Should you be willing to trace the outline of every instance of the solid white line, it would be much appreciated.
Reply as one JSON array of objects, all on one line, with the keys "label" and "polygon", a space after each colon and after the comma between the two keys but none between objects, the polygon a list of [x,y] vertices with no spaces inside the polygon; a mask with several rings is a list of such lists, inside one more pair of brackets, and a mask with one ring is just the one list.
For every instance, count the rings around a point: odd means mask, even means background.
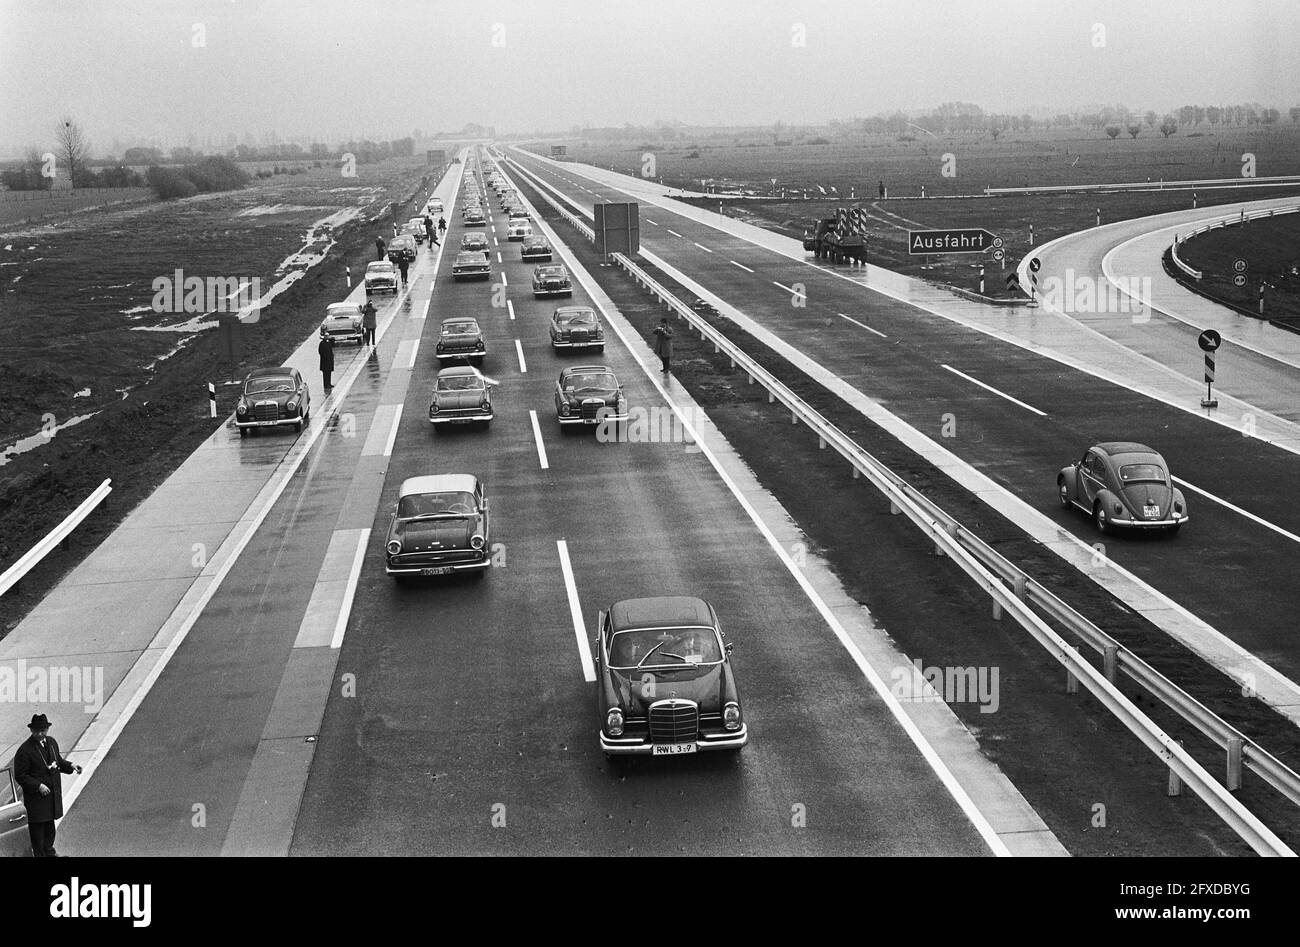
[{"label": "solid white line", "polygon": [[648,223],[652,225],[659,226],[657,222],[652,220],[648,218],[642,217],[641,219]]},{"label": "solid white line", "polygon": [[529,412],[541,469],[548,469],[549,466],[536,411],[531,409]]},{"label": "solid white line", "polygon": [[594,665],[591,654],[570,558],[565,540],[557,540],[557,546],[575,633],[577,640],[584,678],[589,683],[596,681]]},{"label": "solid white line", "polygon": [[508,285],[508,280],[507,275],[503,270],[501,273],[501,279],[502,285]]},{"label": "solid white line", "polygon": [[418,319],[426,319],[429,312],[432,300],[432,295],[431,295],[419,315],[414,317]]},{"label": "solid white line", "polygon": [[527,372],[524,354],[520,340],[516,339],[515,342],[521,374]]},{"label": "solid white line", "polygon": [[707,247],[697,242],[692,241],[694,245],[708,253],[713,253],[714,251]]},{"label": "solid white line", "polygon": [[731,264],[740,268],[751,274],[755,272],[754,270],[748,267],[733,260],[729,260]]},{"label": "solid white line", "polygon": [[785,286],[785,285],[775,281],[772,281],[774,285],[794,295],[803,295],[791,287]]},{"label": "solid white line", "polygon": [[412,347],[408,365],[408,368],[412,369],[416,366],[417,355],[421,339],[415,339]]},{"label": "solid white line", "polygon": [[390,456],[394,446],[397,435],[403,408],[402,404],[396,406],[397,410],[394,412],[392,424],[385,445],[383,452],[383,456]]},{"label": "solid white line", "polygon": [[864,329],[873,333],[883,338],[887,338],[886,334],[842,313],[837,313],[840,317],[845,319]]},{"label": "solid white line", "polygon": [[943,363],[941,367],[986,390],[1040,416],[1046,416],[1046,413],[976,379]]},{"label": "solid white line", "polygon": [[345,588],[344,595],[337,618],[331,643],[332,650],[340,648],[344,637],[360,574],[363,565],[366,548],[371,529],[366,527],[361,532]]},{"label": "solid white line", "polygon": [[512,300],[507,299],[507,307],[509,315],[509,319],[514,320],[515,318],[515,312],[514,312]]},{"label": "solid white line", "polygon": [[1177,477],[1171,477],[1174,482],[1203,496],[1295,542],[1300,543],[1300,535],[1288,531],[1219,497],[1189,483]]},{"label": "solid white line", "polygon": [[678,237],[682,237],[683,236],[679,233],[678,233],[670,228],[669,227],[668,232],[671,234]]}]

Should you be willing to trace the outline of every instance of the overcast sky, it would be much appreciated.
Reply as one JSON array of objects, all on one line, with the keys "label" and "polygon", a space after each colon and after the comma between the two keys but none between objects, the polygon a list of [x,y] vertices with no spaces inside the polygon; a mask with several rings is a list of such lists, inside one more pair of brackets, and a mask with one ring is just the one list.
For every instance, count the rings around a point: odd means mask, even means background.
[{"label": "overcast sky", "polygon": [[383,138],[479,123],[504,131],[677,120],[692,124],[755,124],[815,122],[962,100],[1000,111],[1040,106],[1063,110],[1095,103],[1120,103],[1161,112],[1185,103],[1222,104],[1256,101],[1284,109],[1300,102],[1300,0],[752,0],[153,0],[0,0],[0,153],[50,142],[52,127],[65,113],[81,121],[101,154],[115,137],[180,141],[188,134],[314,135],[332,143],[353,132]]}]

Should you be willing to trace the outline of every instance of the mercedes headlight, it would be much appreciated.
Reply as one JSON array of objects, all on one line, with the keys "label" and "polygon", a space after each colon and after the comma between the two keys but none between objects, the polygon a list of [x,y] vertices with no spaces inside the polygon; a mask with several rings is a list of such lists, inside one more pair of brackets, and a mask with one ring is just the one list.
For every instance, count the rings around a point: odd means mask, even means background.
[{"label": "mercedes headlight", "polygon": [[624,731],[624,717],[620,708],[612,708],[607,712],[606,723],[606,731],[610,736],[617,737],[622,735]]}]

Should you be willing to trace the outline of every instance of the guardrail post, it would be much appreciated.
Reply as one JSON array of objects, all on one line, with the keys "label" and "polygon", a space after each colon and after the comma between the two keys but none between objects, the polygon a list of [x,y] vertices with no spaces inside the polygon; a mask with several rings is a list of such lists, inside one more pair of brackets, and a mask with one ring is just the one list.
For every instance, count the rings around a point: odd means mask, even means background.
[{"label": "guardrail post", "polygon": [[775,393],[769,389],[768,394],[768,398],[769,404],[774,403],[775,399]]},{"label": "guardrail post", "polygon": [[1239,737],[1229,737],[1227,744],[1227,759],[1226,788],[1231,791],[1240,790],[1242,783],[1242,772],[1243,740]]},{"label": "guardrail post", "polygon": [[826,446],[826,442],[824,437],[819,436],[819,449],[825,450]]},{"label": "guardrail post", "polygon": [[[1167,796],[1173,797],[1181,795],[1182,785],[1182,781],[1173,768],[1170,767],[1168,775]],[[1182,747],[1182,741],[1178,741],[1178,745]]]},{"label": "guardrail post", "polygon": [[1116,677],[1118,650],[1118,645],[1114,643],[1106,643],[1103,648],[1103,653],[1104,671],[1106,678],[1111,684],[1115,683]]},{"label": "guardrail post", "polygon": [[[1073,695],[1078,693],[1079,685],[1078,678],[1067,667],[1066,690],[1066,694]],[[1072,650],[1078,653],[1078,646],[1071,645]]]},{"label": "guardrail post", "polygon": [[859,479],[861,475],[861,471],[854,465],[852,468],[852,475],[853,479]]},{"label": "guardrail post", "polygon": [[901,514],[901,509],[896,503],[891,500],[890,505],[890,515],[897,515]]}]

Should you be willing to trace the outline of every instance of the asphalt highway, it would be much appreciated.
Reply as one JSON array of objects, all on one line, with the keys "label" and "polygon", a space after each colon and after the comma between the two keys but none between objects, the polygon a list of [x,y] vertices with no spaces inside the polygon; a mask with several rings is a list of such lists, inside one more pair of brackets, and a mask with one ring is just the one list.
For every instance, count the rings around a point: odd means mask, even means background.
[{"label": "asphalt highway", "polygon": [[[1296,568],[1300,558],[1300,513],[1282,485],[1300,483],[1300,457],[957,324],[839,277],[830,266],[799,262],[662,207],[642,205],[641,245],[772,331],[1088,543],[1103,543],[1106,555],[1292,679],[1300,677],[1300,649],[1295,644]],[[1056,473],[1097,441],[1136,440],[1160,450],[1183,485],[1192,520],[1177,536],[1099,536],[1086,515],[1057,508]],[[528,169],[588,209],[595,200],[629,200],[626,194],[545,161],[521,158]]]}]

